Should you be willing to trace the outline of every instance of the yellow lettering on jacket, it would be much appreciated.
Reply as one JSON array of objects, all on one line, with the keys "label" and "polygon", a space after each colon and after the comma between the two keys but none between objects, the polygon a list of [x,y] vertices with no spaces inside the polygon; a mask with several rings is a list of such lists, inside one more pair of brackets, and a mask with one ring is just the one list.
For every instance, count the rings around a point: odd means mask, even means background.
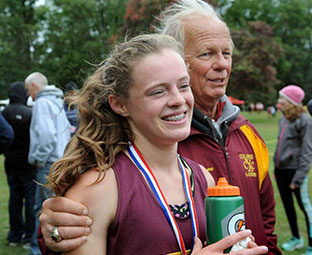
[{"label": "yellow lettering on jacket", "polygon": [[246,177],[257,177],[257,175],[255,171],[255,165],[254,158],[253,154],[239,154],[240,159],[244,160],[243,161],[243,165],[247,172],[245,173]]}]

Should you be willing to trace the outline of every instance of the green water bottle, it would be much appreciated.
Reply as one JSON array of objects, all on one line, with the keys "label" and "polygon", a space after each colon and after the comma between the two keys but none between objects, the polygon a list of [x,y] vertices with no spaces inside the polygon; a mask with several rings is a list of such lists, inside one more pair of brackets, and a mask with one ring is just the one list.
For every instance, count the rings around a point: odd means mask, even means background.
[{"label": "green water bottle", "polygon": [[[208,196],[205,200],[206,214],[207,239],[207,243],[210,244],[214,243],[229,235],[245,229],[245,223],[244,208],[243,197],[240,196],[240,191],[239,187],[235,186],[229,185],[225,177],[221,177],[218,181],[217,185],[213,187],[209,187],[207,191]],[[225,252],[229,252],[230,246]]]}]

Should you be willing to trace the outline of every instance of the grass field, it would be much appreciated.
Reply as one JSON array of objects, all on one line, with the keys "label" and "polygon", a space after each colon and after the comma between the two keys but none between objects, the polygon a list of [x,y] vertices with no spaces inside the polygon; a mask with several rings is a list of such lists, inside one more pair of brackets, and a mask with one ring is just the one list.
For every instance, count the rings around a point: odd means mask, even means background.
[{"label": "grass field", "polygon": [[[290,231],[281,201],[278,192],[273,174],[273,167],[272,158],[275,148],[277,139],[278,127],[278,122],[279,116],[269,118],[265,111],[261,114],[253,113],[243,113],[243,115],[249,119],[255,126],[264,139],[268,147],[270,155],[270,173],[275,192],[276,206],[276,213],[277,217],[276,222],[276,228],[275,232],[279,238],[278,245],[288,240],[291,236]],[[29,252],[24,250],[20,247],[22,246],[12,248],[7,245],[6,236],[9,229],[8,222],[8,210],[7,205],[9,193],[8,192],[8,188],[6,180],[6,176],[3,169],[3,158],[1,155],[0,160],[0,255],[25,255]],[[304,221],[304,217],[297,205],[297,211],[299,227],[301,234],[305,240],[305,244],[307,244],[307,233]],[[305,249],[302,249],[286,254],[297,255],[304,253]],[[312,198],[312,192],[310,189],[310,195]],[[310,188],[311,186],[311,178],[310,179]]]}]

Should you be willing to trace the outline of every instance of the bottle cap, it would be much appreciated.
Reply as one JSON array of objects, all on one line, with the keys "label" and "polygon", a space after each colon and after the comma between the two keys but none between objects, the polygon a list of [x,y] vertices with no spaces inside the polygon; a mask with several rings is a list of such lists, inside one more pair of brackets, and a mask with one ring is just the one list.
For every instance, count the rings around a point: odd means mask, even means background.
[{"label": "bottle cap", "polygon": [[240,190],[238,186],[235,186],[229,185],[225,177],[220,177],[218,181],[216,186],[210,187],[207,190],[207,195],[210,196],[239,196],[240,194]]}]

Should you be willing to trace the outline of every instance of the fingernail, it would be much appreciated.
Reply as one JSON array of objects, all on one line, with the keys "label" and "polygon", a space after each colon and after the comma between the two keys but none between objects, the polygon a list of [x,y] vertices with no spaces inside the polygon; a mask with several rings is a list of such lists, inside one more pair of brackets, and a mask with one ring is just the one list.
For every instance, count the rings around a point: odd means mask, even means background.
[{"label": "fingernail", "polygon": [[83,210],[83,215],[88,215],[88,210],[86,209]]},{"label": "fingernail", "polygon": [[262,246],[263,248],[262,247],[263,251],[268,252],[268,247],[266,246]]},{"label": "fingernail", "polygon": [[87,237],[86,236],[82,236],[81,238],[84,243],[87,239]]},{"label": "fingernail", "polygon": [[88,235],[91,231],[91,230],[88,226],[86,229],[86,235]]},{"label": "fingernail", "polygon": [[244,231],[249,232],[250,235],[251,233],[253,232],[249,229],[247,229]]},{"label": "fingernail", "polygon": [[86,222],[87,227],[88,226],[91,226],[92,224],[92,220],[89,218]]}]

